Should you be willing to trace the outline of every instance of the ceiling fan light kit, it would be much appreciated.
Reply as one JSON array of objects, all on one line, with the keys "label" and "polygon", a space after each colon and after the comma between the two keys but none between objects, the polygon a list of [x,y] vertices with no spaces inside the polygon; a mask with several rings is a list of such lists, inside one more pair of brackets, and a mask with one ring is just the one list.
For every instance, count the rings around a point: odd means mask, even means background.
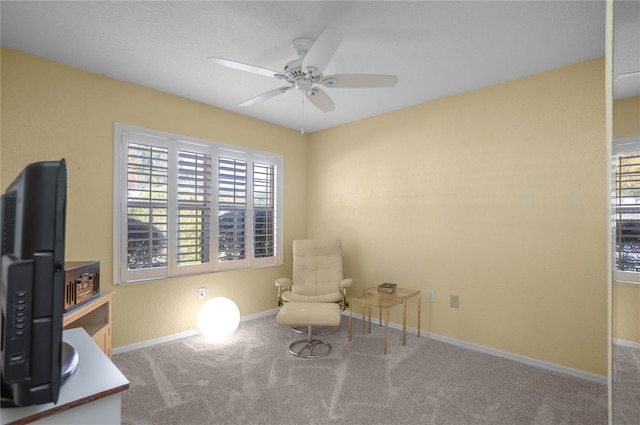
[{"label": "ceiling fan light kit", "polygon": [[304,38],[293,39],[292,47],[297,54],[298,58],[286,64],[282,73],[260,67],[222,58],[214,57],[209,58],[217,64],[231,68],[286,81],[290,85],[277,88],[258,95],[240,103],[240,106],[250,106],[284,93],[295,87],[316,107],[323,112],[329,112],[335,109],[335,105],[332,99],[318,85],[330,88],[363,88],[394,87],[398,81],[398,76],[371,74],[339,74],[323,77],[323,72],[339,45],[343,36],[338,30],[331,28],[325,28],[318,38],[314,41]]}]

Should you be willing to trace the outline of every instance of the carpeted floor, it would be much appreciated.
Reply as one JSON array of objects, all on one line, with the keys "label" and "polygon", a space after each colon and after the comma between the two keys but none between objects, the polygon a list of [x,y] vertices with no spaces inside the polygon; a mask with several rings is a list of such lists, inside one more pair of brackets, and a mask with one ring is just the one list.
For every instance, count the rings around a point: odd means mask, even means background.
[{"label": "carpeted floor", "polygon": [[197,335],[173,342],[114,355],[113,361],[130,381],[130,389],[122,395],[122,424],[131,424],[458,424],[465,425],[498,424],[581,424],[607,424],[607,385],[561,374],[430,339],[408,334],[406,347],[401,345],[401,332],[390,328],[389,355],[382,354],[382,329],[375,325],[372,334],[360,335],[360,320],[354,320],[354,338],[350,344],[347,339],[348,318],[344,317],[340,332],[322,337],[332,344],[334,350],[328,356],[313,360],[296,358],[288,353],[288,344],[302,336],[276,323],[274,315],[241,323],[234,337],[223,343],[212,343]]},{"label": "carpeted floor", "polygon": [[619,425],[636,425],[640,423],[640,349],[613,344],[613,355],[615,360],[613,364],[613,414],[614,424]]}]

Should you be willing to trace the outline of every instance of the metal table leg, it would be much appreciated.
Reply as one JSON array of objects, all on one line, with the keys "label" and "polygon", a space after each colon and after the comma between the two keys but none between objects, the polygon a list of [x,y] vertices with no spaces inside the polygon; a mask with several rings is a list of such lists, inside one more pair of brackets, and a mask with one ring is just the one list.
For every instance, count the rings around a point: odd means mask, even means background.
[{"label": "metal table leg", "polygon": [[348,335],[348,341],[351,342],[352,338],[352,309],[353,299],[351,299],[349,305],[349,317],[348,328],[349,330]]},{"label": "metal table leg", "polygon": [[384,333],[383,343],[384,347],[384,354],[387,354],[388,350],[387,351],[388,346],[387,342],[388,330],[389,316],[389,312],[390,308],[386,306],[385,310],[385,314]]},{"label": "metal table leg", "polygon": [[403,318],[402,339],[402,346],[406,345],[406,335],[407,307],[407,302],[406,298],[403,298]]}]

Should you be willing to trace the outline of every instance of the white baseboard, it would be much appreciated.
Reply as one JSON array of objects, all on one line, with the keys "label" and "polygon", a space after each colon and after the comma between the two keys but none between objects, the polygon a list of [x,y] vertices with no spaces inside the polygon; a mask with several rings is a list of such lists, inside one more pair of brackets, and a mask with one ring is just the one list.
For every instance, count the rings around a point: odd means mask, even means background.
[{"label": "white baseboard", "polygon": [[[526,364],[532,366],[538,367],[604,384],[608,384],[607,376],[599,375],[577,369],[571,368],[553,363],[535,359],[528,357],[476,344],[432,333],[421,331],[421,335],[424,335],[432,339],[469,349],[493,355]],[[394,329],[402,330],[402,325],[390,322],[388,326]],[[417,335],[417,329],[413,328],[407,327],[406,332]],[[362,319],[361,314],[352,314],[354,318]],[[342,313],[348,315],[348,311]]]},{"label": "white baseboard", "polygon": [[640,349],[640,343],[637,342],[624,340],[615,338],[613,341],[614,344],[626,347]]},{"label": "white baseboard", "polygon": [[116,347],[112,349],[112,355],[114,355],[134,350],[168,342],[199,334],[197,330],[189,330],[188,331],[149,340],[142,341],[137,343]]},{"label": "white baseboard", "polygon": [[[112,349],[112,353],[113,355],[130,351],[155,345],[173,341],[198,334],[200,332],[194,329],[162,337],[143,341],[127,345],[117,347]],[[244,322],[276,314],[279,308],[273,309],[240,318],[240,322]]]},{"label": "white baseboard", "polygon": [[278,307],[273,309],[265,311],[251,315],[243,317],[240,321],[243,322],[253,320],[260,318],[266,317],[268,316],[277,314],[280,308]]},{"label": "white baseboard", "polygon": [[[537,367],[605,384],[607,383],[607,377],[560,365],[484,346],[436,334],[421,331],[421,333],[430,338],[443,342],[469,349],[482,352]],[[196,329],[167,336],[118,347],[112,349],[112,354],[118,354],[133,350],[168,342],[195,335],[199,333]],[[244,322],[276,314],[279,308],[269,310],[244,317],[239,321]],[[620,340],[614,340],[615,344],[640,348],[640,344],[628,341]],[[402,330],[402,325],[394,323],[389,323],[389,327],[395,329]],[[417,335],[417,328],[406,327],[407,333]],[[361,320],[362,316],[359,314],[352,314],[353,317]],[[345,311],[341,313],[348,316],[349,312]]]}]

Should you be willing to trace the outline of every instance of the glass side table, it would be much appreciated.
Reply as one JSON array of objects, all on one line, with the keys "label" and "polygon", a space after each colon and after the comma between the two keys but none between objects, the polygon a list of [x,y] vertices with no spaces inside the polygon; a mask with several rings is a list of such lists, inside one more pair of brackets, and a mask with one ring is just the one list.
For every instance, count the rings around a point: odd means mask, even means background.
[{"label": "glass side table", "polygon": [[378,291],[378,286],[364,289],[362,297],[350,299],[349,314],[349,340],[351,343],[352,335],[352,309],[354,302],[358,302],[362,304],[362,333],[365,334],[365,323],[368,315],[368,332],[371,333],[371,307],[379,307],[379,325],[382,325],[382,315],[383,309],[385,314],[384,321],[384,335],[383,340],[384,354],[387,354],[388,350],[387,338],[388,332],[389,312],[391,308],[397,305],[403,305],[402,345],[406,345],[407,298],[417,297],[418,301],[417,319],[417,336],[420,337],[421,292],[417,290],[406,289],[397,287],[393,294],[382,293]]}]

